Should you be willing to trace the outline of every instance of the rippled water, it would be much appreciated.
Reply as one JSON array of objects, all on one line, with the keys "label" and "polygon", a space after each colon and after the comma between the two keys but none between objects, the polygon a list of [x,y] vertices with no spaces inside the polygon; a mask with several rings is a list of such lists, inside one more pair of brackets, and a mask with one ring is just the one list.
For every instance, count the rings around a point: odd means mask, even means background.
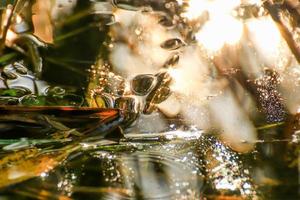
[{"label": "rippled water", "polygon": [[[95,199],[200,199],[204,198],[213,199],[223,198],[252,199],[279,199],[283,198],[296,199],[298,194],[297,190],[298,186],[297,170],[288,167],[285,160],[278,158],[286,142],[264,142],[258,145],[256,151],[248,154],[238,154],[220,142],[213,136],[207,136],[198,130],[189,130],[183,131],[174,131],[161,134],[151,134],[146,137],[131,135],[119,142],[105,140],[101,141],[80,143],[80,148],[69,154],[67,158],[51,171],[43,172],[37,177],[7,188],[1,192],[2,198],[35,199],[80,199],[84,198]],[[20,175],[21,171],[17,172],[11,169],[8,174],[10,178]]]}]

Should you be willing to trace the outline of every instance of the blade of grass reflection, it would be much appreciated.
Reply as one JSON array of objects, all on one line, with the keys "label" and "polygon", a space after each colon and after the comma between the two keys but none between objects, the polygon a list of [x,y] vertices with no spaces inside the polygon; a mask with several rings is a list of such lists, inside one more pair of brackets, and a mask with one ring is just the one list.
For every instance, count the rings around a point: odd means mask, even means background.
[{"label": "blade of grass reflection", "polygon": [[22,139],[0,139],[0,145],[9,145],[13,144],[18,143],[25,140],[26,142],[27,140],[28,144],[33,145],[37,145],[53,143],[62,143],[72,141],[72,140],[67,138],[65,139],[30,139],[24,138]]},{"label": "blade of grass reflection", "polygon": [[0,161],[0,188],[4,188],[10,185],[13,185],[27,180],[41,175],[42,174],[47,173],[56,167],[60,165],[64,161],[73,153],[83,148],[82,145],[76,142],[59,149],[42,150],[34,148],[13,152],[4,157]]},{"label": "blade of grass reflection", "polygon": [[12,60],[18,56],[18,54],[14,52],[6,54],[5,54],[0,57],[0,63],[1,65],[5,63],[7,63],[7,62]]},{"label": "blade of grass reflection", "polygon": [[88,16],[90,13],[91,15],[90,10],[91,9],[86,9],[88,10],[84,10],[70,16],[61,21],[58,21],[56,25],[58,26],[56,27],[61,27],[66,25],[74,23],[78,20],[82,19],[84,17]]},{"label": "blade of grass reflection", "polygon": [[82,10],[69,16],[62,20],[56,22],[56,25],[58,28],[64,26],[74,23],[75,23],[85,17],[95,14],[111,14],[113,13],[112,8],[113,10],[113,7],[110,2],[93,2],[93,6],[92,6],[87,9]]},{"label": "blade of grass reflection", "polygon": [[19,190],[15,189],[17,190],[12,190],[12,192],[23,197],[26,197],[35,199],[39,200],[43,200],[46,198],[41,196],[40,196],[36,193],[31,192],[23,190]]},{"label": "blade of grass reflection", "polygon": [[53,64],[55,64],[65,68],[80,75],[84,76],[84,71],[81,70],[76,68],[69,64],[65,62],[58,60],[60,59],[49,57],[45,57],[45,60]]},{"label": "blade of grass reflection", "polygon": [[82,134],[75,129],[71,129],[58,121],[54,119],[49,118],[51,117],[44,116],[45,121],[50,124],[50,125],[58,130],[65,132],[68,132],[66,133],[67,135],[65,136],[72,135],[70,134],[77,136],[82,136]]},{"label": "blade of grass reflection", "polygon": [[280,7],[273,2],[274,1],[266,0],[263,4],[265,8],[270,14],[273,20],[276,24],[282,36],[285,40],[291,51],[295,57],[298,62],[299,64],[300,62],[300,48],[294,38],[293,35],[285,24],[282,18],[282,14],[280,12]]},{"label": "blade of grass reflection", "polygon": [[116,193],[121,194],[125,196],[131,195],[133,193],[130,190],[122,188],[118,188],[114,187],[115,188],[109,187],[83,187],[85,186],[78,187],[78,186],[73,188],[73,192],[88,193]]},{"label": "blade of grass reflection", "polygon": [[45,190],[40,190],[30,187],[32,188],[28,188],[22,189],[23,190],[17,189],[11,190],[12,193],[14,193],[23,197],[27,197],[40,200],[51,199],[67,200],[71,200],[72,199],[64,195],[57,194],[51,193]]},{"label": "blade of grass reflection", "polygon": [[52,57],[50,58],[55,60],[59,59],[59,61],[66,63],[72,63],[76,64],[74,63],[83,64],[90,64],[90,65],[94,64],[94,61],[90,60],[78,60],[74,59],[60,58],[62,59],[56,58],[52,58]]},{"label": "blade of grass reflection", "polygon": [[[1,109],[4,114],[13,112],[16,116],[12,117],[10,114],[2,116],[1,117],[6,120],[16,120],[16,117],[22,116],[27,112],[34,116],[40,117],[42,112],[45,114],[56,114],[56,117],[60,118],[62,121],[69,118],[71,113],[74,119],[75,116],[82,120],[87,117],[96,120],[96,125],[94,122],[91,127],[85,127],[89,130],[83,130],[83,133],[87,133],[86,137],[80,137],[71,141],[72,143],[60,148],[55,147],[55,145],[49,144],[53,147],[43,148],[26,148],[26,144],[21,143],[21,150],[9,149],[14,151],[7,152],[5,156],[0,159],[0,189],[11,185],[16,184],[41,175],[50,171],[54,168],[62,164],[70,155],[76,151],[81,152],[78,150],[87,150],[88,146],[85,144],[89,144],[87,140],[91,134],[97,135],[97,137],[101,139],[117,127],[122,120],[122,116],[120,116],[118,110],[110,109],[81,108],[67,107],[10,107],[1,107]],[[63,129],[57,131],[59,137],[63,139],[65,130],[73,130],[60,123],[54,122],[52,118],[51,124],[53,125],[58,129]],[[28,119],[29,115],[25,116],[18,120],[26,121],[34,123],[34,117],[32,119]],[[103,143],[97,142],[99,146],[107,144],[107,141]]]},{"label": "blade of grass reflection", "polygon": [[25,11],[23,10],[29,7],[27,7],[30,1],[26,0],[14,0],[14,8],[15,12],[19,14],[23,12],[21,11]]},{"label": "blade of grass reflection", "polygon": [[[61,199],[65,200],[72,199],[68,197],[63,195],[52,193],[48,191],[44,190],[40,190],[37,188],[28,187],[23,189],[22,190],[18,189],[11,190],[12,192],[20,195],[26,197],[28,197],[36,199],[49,199],[47,198],[56,199]],[[88,187],[82,186],[78,187],[78,186],[72,188],[72,192],[81,193],[94,193],[98,194],[107,193],[114,193],[119,194],[123,196],[129,196],[133,194],[130,190],[122,188],[102,187]],[[52,185],[47,185],[47,187],[52,187],[50,186]],[[55,186],[52,186],[53,187],[55,188]]]},{"label": "blade of grass reflection", "polygon": [[57,36],[54,41],[55,44],[60,42],[71,37],[73,37],[81,33],[86,31],[91,28],[95,27],[99,27],[99,25],[95,24],[89,24],[89,25],[76,29],[65,34]]},{"label": "blade of grass reflection", "polygon": [[257,127],[256,129],[259,131],[262,130],[269,129],[281,126],[285,124],[285,122],[279,122],[277,123],[269,124]]}]

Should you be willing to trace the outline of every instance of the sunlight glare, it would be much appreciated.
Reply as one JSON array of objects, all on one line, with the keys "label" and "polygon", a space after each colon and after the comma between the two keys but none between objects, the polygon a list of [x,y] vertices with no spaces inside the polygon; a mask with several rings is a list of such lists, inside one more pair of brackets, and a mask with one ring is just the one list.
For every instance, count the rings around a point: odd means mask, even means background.
[{"label": "sunlight glare", "polygon": [[275,24],[270,17],[264,17],[266,18],[262,18],[259,20],[250,20],[247,24],[247,29],[248,27],[250,37],[256,48],[260,53],[266,57],[273,58],[275,59],[278,55],[280,50],[280,46],[282,39],[281,40],[281,35],[278,29]]},{"label": "sunlight glare", "polygon": [[[221,18],[216,18],[206,23],[200,32],[199,31],[196,35],[197,40],[207,49],[211,51],[217,51],[221,48],[226,44],[229,45],[233,45],[240,41],[241,36],[242,38],[243,30],[243,25],[241,22],[234,18],[230,16],[225,16]],[[226,24],[226,26],[223,26],[219,24]]]},{"label": "sunlight glare", "polygon": [[202,15],[205,10],[209,13],[209,21],[205,23],[203,27],[196,35],[196,37],[201,44],[210,51],[217,51],[225,45],[225,44],[232,45],[236,44],[240,39],[243,33],[243,24],[232,16],[234,9],[241,4],[240,0],[230,0],[226,1],[222,0],[216,0],[212,1],[206,0],[191,0],[187,2],[189,6],[184,16],[185,17],[192,20]]}]

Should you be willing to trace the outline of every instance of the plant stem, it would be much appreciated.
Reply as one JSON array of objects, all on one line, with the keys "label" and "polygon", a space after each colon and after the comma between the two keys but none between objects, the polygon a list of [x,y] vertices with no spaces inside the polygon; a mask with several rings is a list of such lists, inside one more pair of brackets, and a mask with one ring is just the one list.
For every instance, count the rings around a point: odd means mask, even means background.
[{"label": "plant stem", "polygon": [[288,28],[284,23],[280,16],[280,7],[274,4],[272,0],[268,0],[264,2],[264,6],[268,11],[276,24],[282,36],[285,40],[295,57],[298,62],[299,64],[300,62],[300,50],[298,46],[293,37],[293,35],[289,30]]}]

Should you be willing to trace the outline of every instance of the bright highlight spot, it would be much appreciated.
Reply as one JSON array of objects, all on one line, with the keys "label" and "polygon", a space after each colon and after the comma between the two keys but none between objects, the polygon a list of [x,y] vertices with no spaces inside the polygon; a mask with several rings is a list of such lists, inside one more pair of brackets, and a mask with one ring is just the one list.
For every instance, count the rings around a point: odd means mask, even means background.
[{"label": "bright highlight spot", "polygon": [[208,12],[209,16],[209,21],[205,23],[203,28],[196,34],[196,37],[201,44],[206,48],[211,51],[217,51],[225,45],[225,44],[232,45],[236,44],[240,39],[243,33],[243,24],[232,16],[233,12],[236,7],[240,5],[240,0],[226,0],[228,1],[220,0],[216,0],[212,1],[206,0],[189,0],[188,3],[189,6],[183,16],[187,18],[192,20],[197,18],[201,16],[204,12]]},{"label": "bright highlight spot", "polygon": [[281,43],[281,35],[278,29],[275,24],[270,17],[264,17],[266,18],[262,18],[259,20],[252,20],[247,23],[247,27],[249,31],[250,35],[250,37],[255,46],[262,54],[263,55],[271,57],[277,56],[279,52],[279,48]]},{"label": "bright highlight spot", "polygon": [[241,22],[234,18],[230,16],[223,16],[225,17],[212,19],[212,20],[207,22],[201,30],[201,31],[196,34],[196,37],[199,42],[200,43],[206,48],[211,51],[217,51],[221,48],[226,44],[229,45],[233,45],[240,41],[241,36],[242,38],[243,30],[243,25]]},{"label": "bright highlight spot", "polygon": [[208,11],[210,15],[210,17],[214,18],[216,16],[230,15],[234,8],[240,5],[240,0],[188,0],[190,1],[186,1],[189,5],[186,11],[183,15],[183,16],[188,18],[189,19],[194,19],[200,17],[203,13],[204,11]]}]

